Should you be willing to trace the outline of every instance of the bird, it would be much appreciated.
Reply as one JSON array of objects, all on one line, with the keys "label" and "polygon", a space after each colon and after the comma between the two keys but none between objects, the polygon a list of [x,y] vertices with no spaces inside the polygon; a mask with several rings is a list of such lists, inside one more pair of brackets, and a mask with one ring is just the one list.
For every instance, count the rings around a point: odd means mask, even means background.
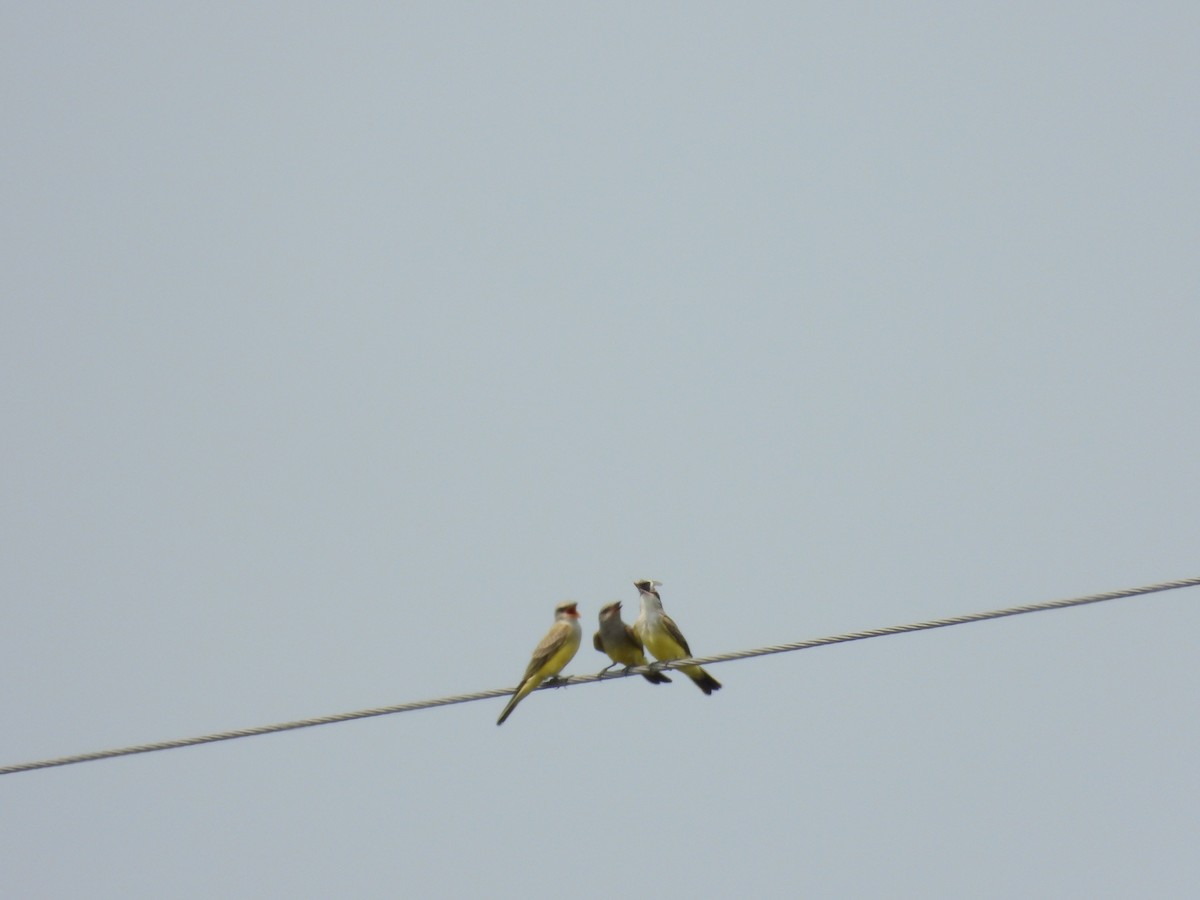
[{"label": "bird", "polygon": [[[691,652],[686,640],[673,620],[663,611],[661,598],[657,590],[661,582],[650,580],[640,580],[633,584],[640,591],[641,611],[633,626],[633,631],[648,651],[661,661],[667,661],[691,657]],[[707,695],[721,688],[722,684],[699,666],[687,666],[679,669]]]},{"label": "bird", "polygon": [[557,675],[575,655],[581,642],[582,632],[576,602],[564,601],[555,607],[555,623],[534,650],[531,660],[520,683],[496,723],[500,726],[511,714],[519,702],[546,680]]},{"label": "bird", "polygon": [[[621,601],[614,601],[602,607],[599,613],[599,630],[594,634],[593,645],[597,651],[605,653],[613,660],[612,665],[622,664],[627,668],[648,665],[642,642],[628,625],[621,618]],[[671,679],[661,672],[654,671],[643,675],[645,679],[653,684],[671,683]]]}]

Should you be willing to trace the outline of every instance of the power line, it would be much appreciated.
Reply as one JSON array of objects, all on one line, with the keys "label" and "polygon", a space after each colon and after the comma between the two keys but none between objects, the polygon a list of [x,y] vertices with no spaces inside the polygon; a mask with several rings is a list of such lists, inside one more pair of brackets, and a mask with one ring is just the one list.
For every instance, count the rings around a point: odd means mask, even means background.
[{"label": "power line", "polygon": [[[580,685],[644,674],[652,670],[674,669],[690,665],[707,665],[777,653],[808,649],[834,644],[976,622],[1035,612],[1072,607],[1200,585],[1200,576],[1140,587],[1065,599],[1048,601],[909,624],[898,625],[746,650],[680,660],[585,676],[572,676],[546,682],[536,690]],[[0,775],[191,746],[341,722],[506,696],[511,694],[515,688],[489,690],[275,724],[234,730],[194,737],[132,746],[0,767]]]}]

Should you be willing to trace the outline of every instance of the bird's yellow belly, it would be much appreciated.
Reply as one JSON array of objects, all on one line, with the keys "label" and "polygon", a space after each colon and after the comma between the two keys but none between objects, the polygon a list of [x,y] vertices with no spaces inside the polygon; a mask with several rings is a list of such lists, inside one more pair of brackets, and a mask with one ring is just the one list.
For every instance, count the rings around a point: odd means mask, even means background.
[{"label": "bird's yellow belly", "polygon": [[578,649],[579,639],[572,640],[568,639],[547,661],[538,674],[538,681],[558,674],[574,656]]},{"label": "bird's yellow belly", "polygon": [[682,658],[686,655],[682,648],[663,631],[656,629],[646,629],[642,636],[644,645],[657,660],[665,661]]},{"label": "bird's yellow belly", "polygon": [[630,667],[645,664],[644,654],[640,653],[634,646],[628,645],[620,645],[609,649],[609,656],[617,663]]}]

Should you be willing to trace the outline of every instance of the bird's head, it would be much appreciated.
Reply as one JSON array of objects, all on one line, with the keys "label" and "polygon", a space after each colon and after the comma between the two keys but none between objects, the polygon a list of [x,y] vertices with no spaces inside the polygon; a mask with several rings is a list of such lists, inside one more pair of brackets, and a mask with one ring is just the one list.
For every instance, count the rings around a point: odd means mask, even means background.
[{"label": "bird's head", "polygon": [[634,581],[634,586],[642,593],[646,593],[658,595],[657,588],[662,585],[662,582],[649,579]]},{"label": "bird's head", "polygon": [[601,620],[606,620],[620,617],[620,614],[622,605],[620,601],[614,601],[607,604],[600,609],[599,616]]}]

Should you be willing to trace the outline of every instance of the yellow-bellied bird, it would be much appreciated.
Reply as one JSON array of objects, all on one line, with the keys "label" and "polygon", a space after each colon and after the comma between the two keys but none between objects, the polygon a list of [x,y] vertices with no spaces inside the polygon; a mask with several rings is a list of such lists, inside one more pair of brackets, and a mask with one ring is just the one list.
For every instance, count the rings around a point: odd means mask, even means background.
[{"label": "yellow-bellied bird", "polygon": [[[668,661],[692,656],[689,646],[675,622],[663,611],[661,598],[657,590],[661,582],[649,580],[634,582],[641,595],[641,611],[633,626],[634,633],[648,650],[660,661]],[[698,666],[689,666],[679,669],[707,695],[721,688],[722,684]]]},{"label": "yellow-bellied bird", "polygon": [[510,715],[518,703],[547,679],[557,675],[575,655],[581,642],[582,631],[576,602],[567,601],[557,605],[555,612],[555,623],[535,649],[521,682],[496,722],[501,725]]},{"label": "yellow-bellied bird", "polygon": [[[644,666],[648,664],[642,642],[628,625],[621,618],[621,601],[614,601],[601,608],[599,615],[599,630],[594,634],[593,644],[596,650],[607,654],[613,661],[612,665],[621,664],[628,668],[635,666]],[[671,679],[661,672],[651,672],[642,676],[653,684],[670,683]]]}]

